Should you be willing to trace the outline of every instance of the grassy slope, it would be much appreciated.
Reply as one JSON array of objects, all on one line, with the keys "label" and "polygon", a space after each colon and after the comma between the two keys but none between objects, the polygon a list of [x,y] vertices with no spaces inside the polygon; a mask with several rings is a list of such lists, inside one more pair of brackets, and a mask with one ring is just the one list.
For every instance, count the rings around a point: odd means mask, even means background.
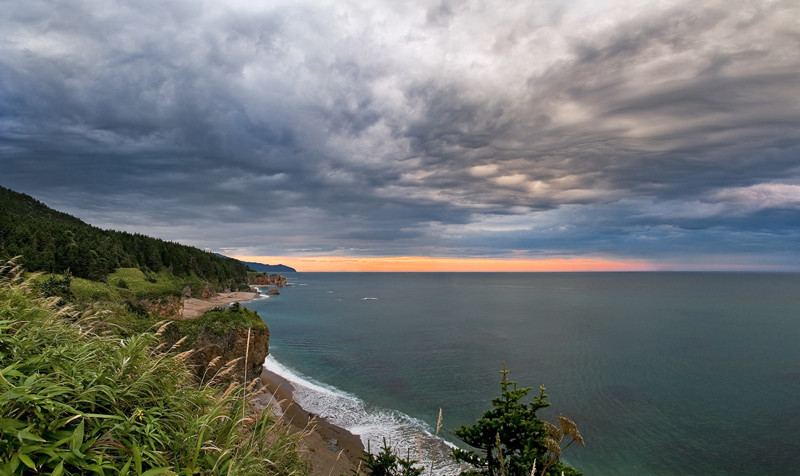
[{"label": "grassy slope", "polygon": [[[263,415],[260,419],[242,418],[244,387],[235,388],[223,395],[216,389],[196,386],[184,362],[186,356],[158,348],[158,337],[152,332],[120,336],[105,318],[120,311],[113,308],[96,307],[89,317],[53,305],[59,298],[38,298],[33,282],[21,282],[6,266],[0,273],[0,418],[0,474],[23,474],[34,472],[61,474],[203,474],[207,472],[237,474],[305,474],[306,468],[297,451],[297,439]],[[108,285],[79,281],[75,287],[78,292],[93,296],[114,294]]]}]

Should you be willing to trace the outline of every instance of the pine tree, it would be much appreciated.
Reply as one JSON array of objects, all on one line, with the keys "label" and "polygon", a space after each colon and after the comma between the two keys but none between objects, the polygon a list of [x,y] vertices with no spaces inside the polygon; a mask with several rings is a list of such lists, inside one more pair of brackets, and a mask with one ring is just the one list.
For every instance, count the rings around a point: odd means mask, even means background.
[{"label": "pine tree", "polygon": [[465,462],[475,467],[478,472],[469,472],[464,474],[487,474],[491,476],[529,476],[535,465],[545,470],[547,474],[560,475],[562,471],[567,475],[577,475],[582,474],[570,466],[562,464],[554,455],[553,441],[547,430],[543,421],[536,416],[537,411],[550,405],[542,387],[530,403],[521,402],[533,388],[518,388],[516,383],[508,380],[508,372],[504,364],[502,372],[501,396],[492,400],[493,408],[485,412],[475,425],[463,425],[454,431],[454,434],[476,450],[454,449],[453,456],[455,460]]}]

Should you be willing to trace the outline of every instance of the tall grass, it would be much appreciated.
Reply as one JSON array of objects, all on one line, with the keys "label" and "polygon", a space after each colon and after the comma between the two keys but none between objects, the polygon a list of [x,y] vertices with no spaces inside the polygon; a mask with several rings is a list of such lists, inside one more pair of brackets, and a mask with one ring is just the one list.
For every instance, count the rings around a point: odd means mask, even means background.
[{"label": "tall grass", "polygon": [[255,418],[245,411],[248,402],[242,385],[222,394],[213,388],[196,384],[185,364],[187,353],[177,354],[158,349],[158,337],[153,333],[138,333],[123,337],[97,313],[86,315],[55,305],[57,300],[40,298],[11,263],[0,268],[0,474],[135,474],[139,475],[180,474],[292,475],[308,473],[298,450],[298,436],[271,420],[268,411]]}]

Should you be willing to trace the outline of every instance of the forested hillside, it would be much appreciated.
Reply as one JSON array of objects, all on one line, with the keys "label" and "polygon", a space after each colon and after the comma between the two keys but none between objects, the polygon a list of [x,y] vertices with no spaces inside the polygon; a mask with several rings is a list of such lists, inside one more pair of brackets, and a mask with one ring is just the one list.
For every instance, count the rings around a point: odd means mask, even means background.
[{"label": "forested hillside", "polygon": [[50,208],[27,195],[0,186],[0,262],[15,256],[22,256],[22,263],[28,270],[62,273],[68,270],[77,277],[100,281],[118,268],[138,268],[144,271],[158,271],[166,267],[177,276],[194,275],[213,284],[218,288],[234,288],[247,281],[247,266],[231,258],[221,258],[210,252],[206,252],[196,248],[141,235],[102,229],[89,225],[74,217]]},{"label": "forested hillside", "polygon": [[[246,261],[242,261],[248,268],[254,271],[261,273],[293,273],[298,271],[296,269],[282,264],[272,265],[255,262]],[[217,253],[217,256],[227,258],[227,257],[221,254]]]}]

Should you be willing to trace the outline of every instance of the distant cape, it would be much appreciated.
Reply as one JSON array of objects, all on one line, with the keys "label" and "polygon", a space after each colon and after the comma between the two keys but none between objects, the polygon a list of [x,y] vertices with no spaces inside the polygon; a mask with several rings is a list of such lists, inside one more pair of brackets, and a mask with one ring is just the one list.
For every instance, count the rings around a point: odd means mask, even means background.
[{"label": "distant cape", "polygon": [[[249,267],[251,270],[263,273],[279,273],[298,272],[294,268],[280,264],[276,265],[271,265],[254,262],[240,261]],[[229,257],[217,253],[218,256],[233,259]]]}]

